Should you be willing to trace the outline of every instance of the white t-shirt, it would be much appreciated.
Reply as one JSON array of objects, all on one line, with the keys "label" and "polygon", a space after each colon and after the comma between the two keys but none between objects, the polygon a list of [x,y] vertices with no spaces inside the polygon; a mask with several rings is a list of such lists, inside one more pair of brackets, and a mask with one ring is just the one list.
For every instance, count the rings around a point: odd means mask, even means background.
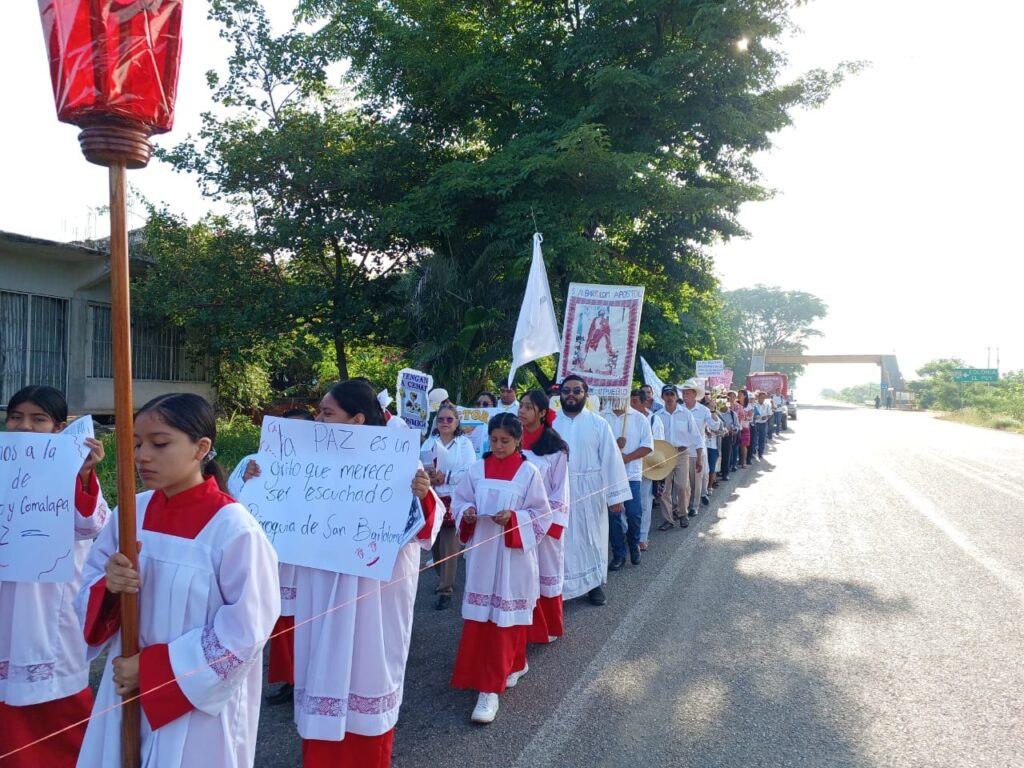
[{"label": "white t-shirt", "polygon": [[[609,411],[602,414],[609,425],[616,440],[621,436],[625,437],[625,445],[621,450],[621,454],[628,454],[642,447],[653,449],[653,433],[647,417],[634,409],[630,408],[621,416]],[[639,458],[624,464],[629,481],[642,481],[643,459]],[[628,418],[623,436],[623,417]]]},{"label": "white t-shirt", "polygon": [[706,435],[715,428],[712,424],[710,410],[700,402],[695,402],[694,407],[689,410],[694,419],[697,430],[701,438],[701,443],[699,447],[705,447],[706,443]]}]

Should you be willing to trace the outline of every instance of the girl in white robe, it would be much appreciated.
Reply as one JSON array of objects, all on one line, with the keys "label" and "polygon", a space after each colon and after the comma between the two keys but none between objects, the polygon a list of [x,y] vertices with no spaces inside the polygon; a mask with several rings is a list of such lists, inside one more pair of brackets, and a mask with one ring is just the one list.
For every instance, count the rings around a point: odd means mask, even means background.
[{"label": "girl in white robe", "polygon": [[[441,524],[443,505],[431,489],[427,473],[421,469],[411,485],[425,521],[421,531],[401,549],[390,581],[386,582],[307,567],[296,567],[295,642],[294,718],[303,743],[303,766],[386,768],[390,765],[394,731],[403,695],[405,669],[408,656],[421,551],[430,549]],[[317,420],[326,423],[395,425],[395,417],[387,423],[373,388],[363,380],[350,380],[334,386],[321,400]]]},{"label": "girl in white robe", "polygon": [[[93,696],[89,687],[86,648],[72,604],[81,583],[83,563],[95,537],[106,525],[110,512],[99,487],[94,468],[105,457],[102,443],[92,438],[83,439],[88,452],[75,484],[74,579],[63,583],[0,582],[0,755],[19,750],[1,763],[7,768],[30,768],[74,766],[86,730],[83,722],[92,710]],[[67,425],[68,406],[61,392],[49,386],[28,386],[14,394],[7,405],[6,430],[10,432],[58,433]],[[22,747],[77,723],[82,723],[29,748]]]},{"label": "girl in white robe", "polygon": [[[121,700],[141,690],[141,763],[150,768],[215,765],[219,768],[241,768],[254,765],[261,689],[262,649],[280,611],[276,554],[252,515],[223,490],[223,473],[213,459],[216,428],[213,408],[197,394],[169,394],[148,402],[135,417],[136,462],[142,480],[151,490],[137,496],[139,554],[137,571],[118,549],[116,522],[105,529],[87,558],[83,588],[75,601],[92,657],[110,648],[78,764],[84,768],[118,768],[121,763]],[[122,657],[119,624],[120,594],[139,594],[139,654]]]},{"label": "girl in white robe", "polygon": [[524,394],[518,414],[523,426],[523,455],[540,470],[552,512],[551,524],[546,535],[538,545],[540,596],[534,611],[533,621],[528,633],[528,642],[542,644],[552,642],[564,634],[562,591],[564,576],[564,546],[563,533],[569,522],[569,495],[568,446],[551,426],[556,415],[546,395],[540,390],[533,390]]},{"label": "girl in white robe", "polygon": [[505,413],[493,416],[488,425],[490,451],[471,468],[456,489],[452,505],[465,549],[466,579],[462,608],[463,628],[452,677],[452,687],[476,690],[480,693],[471,720],[481,723],[491,723],[497,714],[499,694],[516,683],[528,670],[526,655],[527,633],[540,592],[537,550],[551,523],[551,510],[539,470],[525,459],[520,449],[522,426],[516,415]]}]

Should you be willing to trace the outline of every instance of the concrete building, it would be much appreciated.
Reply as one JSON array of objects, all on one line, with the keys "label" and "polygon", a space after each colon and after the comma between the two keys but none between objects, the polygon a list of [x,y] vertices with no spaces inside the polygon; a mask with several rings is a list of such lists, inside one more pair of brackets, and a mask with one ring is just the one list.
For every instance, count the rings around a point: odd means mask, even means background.
[{"label": "concrete building", "polygon": [[[47,384],[65,392],[72,414],[112,415],[113,399],[109,258],[105,250],[92,244],[63,243],[0,232],[0,410],[4,410],[11,395],[26,384]],[[177,391],[195,392],[209,398],[213,395],[204,365],[188,356],[180,332],[173,325],[135,320],[132,327],[133,397],[137,406],[160,394]],[[145,261],[132,256],[131,273],[145,268]]]}]

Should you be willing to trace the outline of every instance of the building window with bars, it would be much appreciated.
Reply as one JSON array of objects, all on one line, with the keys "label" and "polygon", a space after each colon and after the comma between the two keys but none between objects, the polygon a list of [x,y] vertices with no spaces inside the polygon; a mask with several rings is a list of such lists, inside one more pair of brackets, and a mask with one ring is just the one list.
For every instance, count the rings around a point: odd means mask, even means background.
[{"label": "building window with bars", "polygon": [[[131,334],[133,379],[142,380],[179,381],[204,382],[208,380],[206,366],[187,352],[182,332],[178,328],[133,317]],[[113,378],[111,318],[111,309],[109,305],[92,304],[89,309],[92,338],[91,344],[92,354],[90,376],[94,378]]]},{"label": "building window with bars", "polygon": [[68,300],[59,298],[0,290],[0,408],[17,391],[27,385],[48,385],[66,392],[68,369]]}]

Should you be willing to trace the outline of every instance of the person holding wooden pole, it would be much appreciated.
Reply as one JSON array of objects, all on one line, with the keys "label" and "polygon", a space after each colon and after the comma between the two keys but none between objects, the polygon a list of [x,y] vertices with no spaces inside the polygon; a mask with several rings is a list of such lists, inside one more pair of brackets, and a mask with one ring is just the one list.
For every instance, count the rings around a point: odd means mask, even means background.
[{"label": "person holding wooden pole", "polygon": [[[118,550],[117,526],[107,526],[87,558],[76,608],[83,626],[90,659],[109,650],[92,716],[77,765],[87,768],[121,766],[121,697],[135,697],[141,689],[142,720],[140,753],[143,764],[154,768],[209,765],[221,768],[245,768],[254,764],[261,695],[262,649],[281,611],[276,554],[258,523],[246,508],[226,493],[223,472],[216,460],[216,422],[213,408],[201,396],[180,392],[155,398],[140,409],[134,422],[138,472],[149,491],[138,495],[138,568]],[[120,602],[127,596],[139,596],[139,653],[124,652],[120,635]]]}]

